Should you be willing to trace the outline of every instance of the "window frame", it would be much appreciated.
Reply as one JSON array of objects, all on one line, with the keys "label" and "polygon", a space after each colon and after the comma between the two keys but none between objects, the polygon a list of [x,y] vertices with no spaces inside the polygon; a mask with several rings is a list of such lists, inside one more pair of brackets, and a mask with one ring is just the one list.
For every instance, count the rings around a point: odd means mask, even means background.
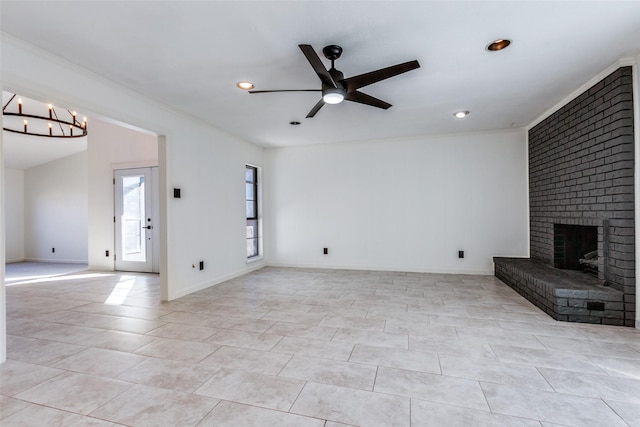
[{"label": "window frame", "polygon": [[[260,192],[261,188],[261,171],[259,167],[251,164],[245,164],[245,208],[246,222],[247,228],[252,222],[251,226],[255,228],[255,232],[253,237],[246,237],[247,243],[247,250],[246,257],[247,261],[258,259],[262,256],[262,242],[261,233],[262,229],[261,224],[261,196]],[[254,242],[255,254],[249,256],[248,245],[250,240]],[[247,198],[247,184],[252,185],[253,191],[253,199]],[[247,180],[247,171],[252,169],[253,175],[253,181]],[[249,202],[253,203],[252,215],[247,215]]]}]

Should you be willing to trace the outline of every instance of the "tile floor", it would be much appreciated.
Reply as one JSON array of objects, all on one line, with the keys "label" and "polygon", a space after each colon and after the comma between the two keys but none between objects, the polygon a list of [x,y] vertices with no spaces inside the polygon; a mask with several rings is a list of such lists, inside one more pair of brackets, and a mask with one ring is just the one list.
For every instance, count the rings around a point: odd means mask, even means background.
[{"label": "tile floor", "polygon": [[5,426],[293,426],[297,427],[382,426],[640,426],[640,330],[625,328],[555,322],[494,277],[354,271],[266,268],[168,303],[159,303],[158,276],[148,274],[77,272],[40,281],[36,279],[13,280],[7,288],[8,361],[0,367],[0,425]]}]

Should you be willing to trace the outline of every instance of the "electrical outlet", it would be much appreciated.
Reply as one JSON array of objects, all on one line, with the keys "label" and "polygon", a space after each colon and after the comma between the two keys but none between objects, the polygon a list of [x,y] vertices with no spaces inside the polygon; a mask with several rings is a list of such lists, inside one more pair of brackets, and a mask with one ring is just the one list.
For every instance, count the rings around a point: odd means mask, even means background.
[{"label": "electrical outlet", "polygon": [[323,254],[326,255],[328,254],[328,248],[324,247],[326,248],[323,248]]},{"label": "electrical outlet", "polygon": [[108,257],[109,257],[109,250],[105,250],[105,256]]},{"label": "electrical outlet", "polygon": [[464,251],[458,251],[458,258],[462,259],[463,257],[464,259]]},{"label": "electrical outlet", "polygon": [[204,261],[200,261],[199,264],[199,270],[204,270]]},{"label": "electrical outlet", "polygon": [[55,248],[52,248],[51,252],[54,253],[55,253]]}]

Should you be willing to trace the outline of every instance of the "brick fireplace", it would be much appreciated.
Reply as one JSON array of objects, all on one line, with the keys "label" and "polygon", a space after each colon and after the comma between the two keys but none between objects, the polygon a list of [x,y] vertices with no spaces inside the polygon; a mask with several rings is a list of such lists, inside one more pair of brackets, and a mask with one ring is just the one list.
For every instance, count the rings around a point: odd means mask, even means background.
[{"label": "brick fireplace", "polygon": [[[556,315],[558,319],[634,326],[636,285],[635,276],[634,181],[634,149],[632,67],[621,67],[530,130],[529,135],[530,260],[559,271],[572,270],[571,281],[578,286],[582,276],[580,261],[591,261],[592,272],[598,278],[597,283],[585,279],[589,286],[599,286],[617,301],[614,291],[620,293],[619,301],[611,304],[621,311],[621,320],[616,320],[588,310],[585,302],[581,316],[575,316],[571,319]],[[598,307],[600,312],[605,301],[592,301],[589,307]],[[496,264],[496,274],[506,276],[502,268]],[[587,260],[583,257],[589,253],[591,258]]]}]

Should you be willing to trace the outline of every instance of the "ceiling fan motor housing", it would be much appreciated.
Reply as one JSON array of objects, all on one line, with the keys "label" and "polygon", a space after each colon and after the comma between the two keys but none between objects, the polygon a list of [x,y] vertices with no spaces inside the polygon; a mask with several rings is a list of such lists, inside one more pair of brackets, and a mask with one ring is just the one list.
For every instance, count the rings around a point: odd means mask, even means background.
[{"label": "ceiling fan motor housing", "polygon": [[328,71],[336,84],[336,88],[329,84],[322,82],[322,92],[323,100],[328,103],[332,104],[336,104],[342,102],[346,96],[347,90],[343,83],[344,81],[344,76],[342,72],[334,68],[332,68]]}]

